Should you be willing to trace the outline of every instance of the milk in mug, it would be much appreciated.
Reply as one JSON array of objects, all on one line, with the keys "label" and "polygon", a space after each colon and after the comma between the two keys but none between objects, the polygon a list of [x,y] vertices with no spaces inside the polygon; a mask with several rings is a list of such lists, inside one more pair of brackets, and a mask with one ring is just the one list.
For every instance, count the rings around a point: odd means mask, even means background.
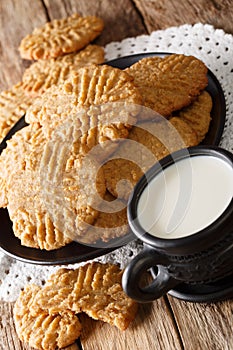
[{"label": "milk in mug", "polygon": [[138,220],[143,229],[155,237],[166,239],[173,239],[185,237],[193,234],[205,228],[215,221],[225,210],[231,202],[233,195],[233,169],[230,164],[218,157],[202,155],[198,155],[180,160],[169,166],[162,171],[150,181],[140,196],[137,209]]}]

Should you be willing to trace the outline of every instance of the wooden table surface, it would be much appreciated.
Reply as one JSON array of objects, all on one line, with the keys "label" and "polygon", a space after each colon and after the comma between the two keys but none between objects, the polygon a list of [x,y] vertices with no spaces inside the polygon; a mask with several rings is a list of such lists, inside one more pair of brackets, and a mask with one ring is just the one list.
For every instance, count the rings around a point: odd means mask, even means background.
[{"label": "wooden table surface", "polygon": [[[52,19],[59,18],[78,12],[84,15],[96,15],[102,17],[105,23],[105,29],[101,36],[96,40],[97,44],[104,45],[112,41],[118,41],[127,37],[150,33],[152,31],[182,24],[199,22],[212,24],[217,28],[222,28],[225,32],[233,34],[233,13],[231,0],[187,0],[183,1],[177,0],[60,0],[0,0],[0,89],[4,90],[20,80],[23,72],[28,63],[20,58],[17,48],[22,37],[31,32],[34,27],[39,26]],[[77,345],[69,347],[69,349],[122,350],[126,349],[135,350],[139,349],[150,350],[182,350],[224,350],[233,350],[233,301],[228,301],[211,304],[199,304],[184,302],[169,296],[165,296],[150,304],[141,305],[135,322],[124,332],[101,322],[91,320],[85,316],[81,317],[84,329],[81,339]],[[24,350],[29,348],[17,339],[12,318],[12,303],[0,302],[0,350]]]}]

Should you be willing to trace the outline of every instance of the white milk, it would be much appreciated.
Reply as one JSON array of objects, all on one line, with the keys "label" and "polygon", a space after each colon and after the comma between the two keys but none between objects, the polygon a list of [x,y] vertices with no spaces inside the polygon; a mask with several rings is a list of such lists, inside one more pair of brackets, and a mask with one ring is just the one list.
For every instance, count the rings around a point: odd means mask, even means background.
[{"label": "white milk", "polygon": [[137,215],[140,224],[146,231],[152,235],[160,238],[169,239],[185,237],[195,233],[206,227],[216,220],[224,211],[232,200],[233,194],[233,170],[232,166],[219,158],[211,156],[194,156],[177,162],[167,168],[152,180],[142,193],[138,203]]}]

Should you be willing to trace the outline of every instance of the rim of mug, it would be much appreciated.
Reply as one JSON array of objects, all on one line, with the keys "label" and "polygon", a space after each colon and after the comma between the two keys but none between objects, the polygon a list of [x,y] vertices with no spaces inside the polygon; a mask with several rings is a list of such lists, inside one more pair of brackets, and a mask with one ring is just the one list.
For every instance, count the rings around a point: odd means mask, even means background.
[{"label": "rim of mug", "polygon": [[[222,214],[208,226],[201,230],[185,237],[169,239],[161,238],[153,236],[149,233],[141,226],[137,217],[137,208],[140,197],[145,188],[147,187],[151,180],[165,169],[175,163],[186,158],[203,155],[206,156],[213,156],[222,159],[232,166],[233,166],[233,154],[230,152],[218,146],[208,146],[200,145],[179,150],[170,154],[156,163],[143,175],[134,188],[129,198],[127,206],[127,215],[130,228],[135,236],[145,243],[155,248],[162,253],[165,252],[174,255],[183,255],[192,254],[200,250],[200,246],[202,251],[209,245],[211,237],[211,245],[213,245],[219,241],[219,236],[223,240],[233,229],[230,224],[233,219],[233,198],[230,202]],[[223,231],[224,227],[227,230]],[[227,222],[229,226],[228,229]]]}]

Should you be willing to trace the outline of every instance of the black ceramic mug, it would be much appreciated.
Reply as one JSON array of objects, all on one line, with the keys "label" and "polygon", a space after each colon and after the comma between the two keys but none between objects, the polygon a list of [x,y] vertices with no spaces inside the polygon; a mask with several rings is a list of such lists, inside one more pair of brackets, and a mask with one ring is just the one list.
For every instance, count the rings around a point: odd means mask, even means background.
[{"label": "black ceramic mug", "polygon": [[[192,284],[211,283],[233,274],[233,156],[230,152],[217,147],[197,146],[175,152],[154,165],[140,180],[133,191],[128,204],[128,219],[130,227],[136,236],[144,242],[144,249],[129,263],[124,272],[122,282],[125,292],[132,298],[141,302],[151,301],[160,297],[183,282]],[[150,268],[152,272],[153,280],[151,284],[141,287],[140,282],[142,276]]]}]

